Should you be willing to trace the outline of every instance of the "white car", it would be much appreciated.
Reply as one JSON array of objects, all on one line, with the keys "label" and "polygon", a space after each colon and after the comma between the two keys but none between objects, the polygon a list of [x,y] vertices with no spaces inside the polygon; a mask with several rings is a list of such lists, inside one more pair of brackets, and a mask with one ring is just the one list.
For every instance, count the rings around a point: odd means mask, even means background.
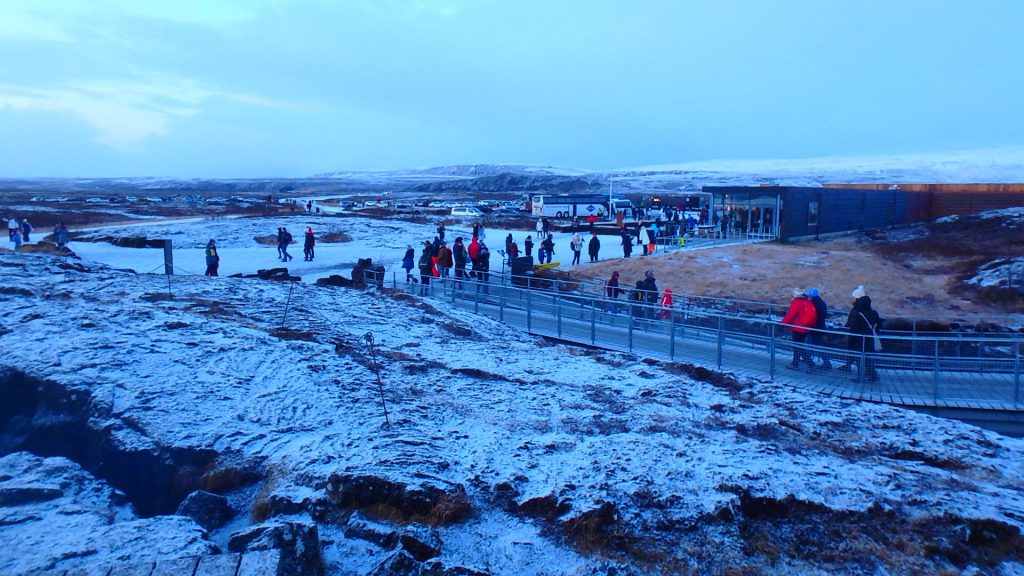
[{"label": "white car", "polygon": [[471,207],[461,206],[463,207],[456,207],[452,208],[451,213],[452,216],[473,216],[478,217],[483,215],[483,212],[477,208]]}]

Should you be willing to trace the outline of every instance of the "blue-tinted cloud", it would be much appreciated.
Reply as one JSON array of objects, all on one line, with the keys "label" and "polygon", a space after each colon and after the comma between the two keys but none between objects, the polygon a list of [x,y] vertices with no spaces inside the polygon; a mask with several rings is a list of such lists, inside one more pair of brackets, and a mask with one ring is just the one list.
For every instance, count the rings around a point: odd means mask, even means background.
[{"label": "blue-tinted cloud", "polygon": [[[173,2],[10,0],[0,10],[0,123],[25,127],[48,115],[44,133],[63,123],[82,153],[55,160],[39,153],[47,147],[28,130],[19,148],[0,158],[0,175],[92,173],[100,174],[243,175],[273,166],[296,175],[332,170],[386,168],[472,162],[530,163],[605,168],[717,158],[787,157],[912,152],[1024,143],[1024,81],[1020,74],[1024,40],[1015,28],[1024,15],[1024,3],[994,0],[975,4],[941,0],[925,3],[732,0],[723,2],[575,0],[551,1],[250,0]],[[84,153],[98,145],[115,152]]]}]

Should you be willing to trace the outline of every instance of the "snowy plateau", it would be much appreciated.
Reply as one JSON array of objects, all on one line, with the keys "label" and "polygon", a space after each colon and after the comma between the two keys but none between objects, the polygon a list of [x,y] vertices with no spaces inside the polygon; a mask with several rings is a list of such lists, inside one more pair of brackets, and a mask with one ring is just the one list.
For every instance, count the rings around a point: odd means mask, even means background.
[{"label": "snowy plateau", "polygon": [[[362,290],[246,279],[175,276],[170,295],[165,277],[120,270],[87,260],[1,252],[0,287],[3,406],[0,469],[0,574],[108,574],[134,566],[164,567],[169,562],[259,553],[275,537],[284,550],[276,573],[375,574],[1024,574],[1024,442],[955,422],[881,405],[845,401],[768,382],[743,380],[699,367],[550,342],[435,300],[419,299],[396,289]],[[214,505],[189,507],[204,497]]]},{"label": "snowy plateau", "polygon": [[[539,338],[438,299],[421,298],[392,287],[363,290],[313,284],[313,280],[347,272],[354,260],[368,257],[396,272],[406,247],[433,237],[436,222],[326,214],[241,217],[196,212],[184,199],[179,212],[146,214],[117,200],[109,226],[84,230],[70,242],[78,257],[0,250],[0,542],[0,576],[263,574],[347,576],[614,575],[1024,575],[1024,441],[957,422],[885,405],[857,402],[683,362],[670,362]],[[1012,182],[1024,172],[1024,149],[886,161],[876,158],[734,164],[698,163],[603,172],[545,167],[473,165],[384,173],[338,172],[298,182],[125,179],[6,181],[6,189],[51,197],[165,194],[259,194],[375,198],[392,189],[395,197],[450,198],[522,176],[511,198],[550,182],[603,191],[691,190],[707,184],[820,185],[825,182]],[[305,281],[293,284],[249,278],[204,278],[203,245],[216,238],[225,275],[275,267],[273,246],[259,240],[286,224],[299,242],[306,225],[318,232],[317,260],[285,264]],[[171,238],[177,273],[163,277],[161,251],[112,245],[109,239]],[[1021,260],[993,259],[968,281],[985,287],[1024,270]],[[48,206],[19,199],[9,210],[42,217]],[[510,230],[487,229],[492,252]],[[345,232],[350,240],[328,241],[330,232]],[[155,217],[215,216],[165,222]],[[86,199],[78,209],[84,215],[95,207]],[[994,215],[1019,220],[1019,210]]]}]

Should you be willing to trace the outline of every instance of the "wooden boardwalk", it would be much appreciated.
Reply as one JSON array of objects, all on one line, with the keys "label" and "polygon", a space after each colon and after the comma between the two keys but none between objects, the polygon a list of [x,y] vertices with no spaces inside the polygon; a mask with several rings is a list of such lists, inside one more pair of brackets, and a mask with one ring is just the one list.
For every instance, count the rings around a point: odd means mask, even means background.
[{"label": "wooden boardwalk", "polygon": [[[843,349],[819,349],[833,362],[831,371],[820,368],[796,370],[788,368],[794,345],[786,329],[777,330],[774,337],[763,331],[744,332],[721,322],[712,313],[688,319],[630,319],[627,302],[620,301],[618,314],[553,294],[500,285],[489,285],[489,294],[477,293],[478,285],[467,281],[462,290],[454,290],[450,281],[436,284],[432,296],[536,334],[570,342],[662,359],[694,363],[732,373],[739,377],[783,383],[840,397],[904,406],[937,414],[955,412],[971,416],[959,418],[981,423],[990,418],[1009,422],[1024,434],[1024,408],[1019,361],[1012,356],[982,357],[938,357],[879,353],[873,356],[880,378],[874,382],[858,377],[857,366],[864,359]],[[850,372],[837,369],[849,358],[855,366]]]}]

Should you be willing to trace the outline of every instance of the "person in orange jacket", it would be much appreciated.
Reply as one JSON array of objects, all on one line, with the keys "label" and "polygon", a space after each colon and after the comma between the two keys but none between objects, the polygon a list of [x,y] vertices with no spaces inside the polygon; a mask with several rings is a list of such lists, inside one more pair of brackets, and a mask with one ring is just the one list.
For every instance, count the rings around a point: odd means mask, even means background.
[{"label": "person in orange jacket", "polygon": [[793,300],[781,324],[791,327],[794,344],[792,360],[789,367],[793,369],[798,369],[801,360],[805,361],[810,369],[816,367],[809,352],[804,346],[810,329],[815,328],[817,324],[817,312],[814,305],[802,289],[793,289]]}]

